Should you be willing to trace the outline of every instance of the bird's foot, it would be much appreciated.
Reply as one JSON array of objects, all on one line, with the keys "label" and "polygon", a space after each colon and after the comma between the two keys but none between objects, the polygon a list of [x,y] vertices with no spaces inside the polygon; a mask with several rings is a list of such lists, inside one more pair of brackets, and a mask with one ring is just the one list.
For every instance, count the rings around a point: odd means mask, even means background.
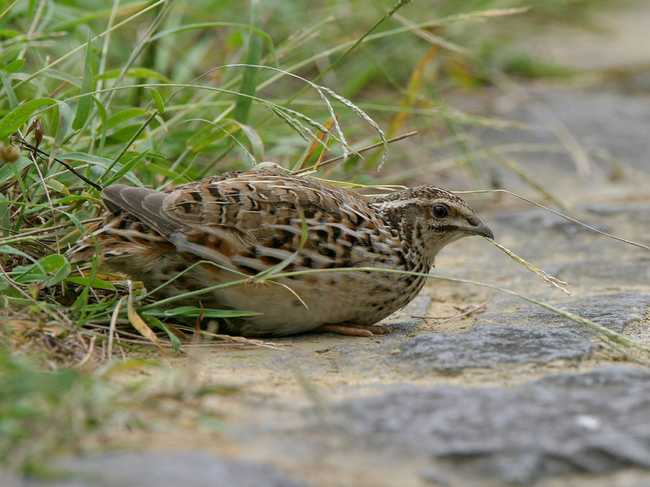
[{"label": "bird's foot", "polygon": [[377,335],[383,335],[391,332],[390,328],[382,325],[366,325],[344,324],[331,324],[327,325],[323,325],[313,331],[319,332],[329,332],[347,336],[370,337]]}]

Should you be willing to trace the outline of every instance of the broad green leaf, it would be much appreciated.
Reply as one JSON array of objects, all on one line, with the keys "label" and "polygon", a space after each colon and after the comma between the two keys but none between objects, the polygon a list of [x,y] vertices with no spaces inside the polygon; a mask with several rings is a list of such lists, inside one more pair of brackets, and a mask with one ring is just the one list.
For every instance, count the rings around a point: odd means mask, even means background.
[{"label": "broad green leaf", "polygon": [[[46,184],[51,190],[64,194],[69,193],[69,191],[66,185],[65,185],[61,182],[55,179],[49,179],[46,183]],[[57,200],[58,204],[59,200]]]},{"label": "broad green leaf", "polygon": [[154,88],[150,88],[149,91],[152,100],[156,107],[156,109],[160,115],[164,114],[165,110],[165,102],[162,96],[158,90]]},{"label": "broad green leaf", "polygon": [[65,279],[71,273],[71,265],[63,255],[57,254],[53,254],[42,258],[33,264],[25,266],[17,266],[12,272],[16,281],[23,284],[38,282],[47,287],[57,284]]},{"label": "broad green leaf", "polygon": [[0,121],[0,139],[5,139],[16,131],[31,118],[33,114],[43,107],[51,106],[57,104],[56,100],[49,98],[38,98],[23,103],[6,114]]},{"label": "broad green leaf", "polygon": [[[15,37],[21,34],[19,31],[11,29],[0,29],[0,38],[2,38],[6,39]],[[1,3],[0,3],[1,6],[3,4]]]},{"label": "broad green leaf", "polygon": [[126,125],[113,131],[109,136],[110,142],[113,143],[130,142],[133,138],[137,136],[139,138],[143,136],[141,129],[141,124],[135,123]]},{"label": "broad green leaf", "polygon": [[[234,118],[240,122],[245,124],[248,119],[252,102],[251,96],[254,96],[256,92],[256,86],[257,68],[253,67],[248,67],[244,69],[239,92],[247,96],[237,96],[236,105],[234,111]],[[252,32],[252,27],[253,18],[251,18],[251,31],[248,37],[248,48],[245,63],[251,65],[258,65],[262,54],[262,43],[260,38]],[[250,16],[254,17],[254,10]],[[255,8],[251,5],[251,9]]]},{"label": "broad green leaf", "polygon": [[23,67],[25,63],[25,59],[23,58],[17,58],[12,61],[4,66],[3,70],[9,73],[14,73],[18,71]]},{"label": "broad green leaf", "polygon": [[70,282],[74,284],[91,287],[91,288],[115,291],[116,289],[113,284],[109,281],[97,278],[76,276],[71,276],[66,279],[66,282]]},{"label": "broad green leaf", "polygon": [[91,94],[94,90],[96,85],[95,77],[97,62],[97,55],[90,39],[89,33],[86,51],[84,69],[84,76],[81,89],[81,93],[86,93],[86,95],[79,99],[73,123],[73,129],[78,130],[84,126],[90,115],[93,103]]},{"label": "broad green leaf", "polygon": [[134,118],[147,115],[147,111],[141,108],[136,107],[132,107],[118,112],[110,116],[107,120],[105,126],[102,127],[102,130],[107,130],[118,126],[125,122],[133,119]]}]

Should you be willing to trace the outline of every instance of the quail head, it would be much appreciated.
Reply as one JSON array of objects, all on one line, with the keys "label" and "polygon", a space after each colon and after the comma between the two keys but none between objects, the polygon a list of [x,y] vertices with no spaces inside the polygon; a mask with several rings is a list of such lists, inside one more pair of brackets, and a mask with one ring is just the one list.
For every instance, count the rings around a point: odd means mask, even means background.
[{"label": "quail head", "polygon": [[446,245],[465,236],[477,235],[492,238],[492,232],[463,200],[450,192],[430,186],[415,187],[384,195],[369,197],[327,184],[315,178],[294,175],[277,168],[269,167],[208,178],[164,192],[116,184],[104,189],[102,196],[108,210],[106,218],[98,234],[103,246],[103,259],[108,266],[144,283],[149,290],[160,288],[157,297],[175,296],[274,270],[268,279],[250,279],[239,285],[222,287],[195,294],[186,303],[204,307],[253,311],[259,315],[226,322],[222,332],[247,336],[283,336],[320,329],[347,334],[367,336],[385,331],[375,324],[412,300],[422,288],[426,277],[398,272],[373,272],[367,268],[427,273],[433,265],[436,254]]}]

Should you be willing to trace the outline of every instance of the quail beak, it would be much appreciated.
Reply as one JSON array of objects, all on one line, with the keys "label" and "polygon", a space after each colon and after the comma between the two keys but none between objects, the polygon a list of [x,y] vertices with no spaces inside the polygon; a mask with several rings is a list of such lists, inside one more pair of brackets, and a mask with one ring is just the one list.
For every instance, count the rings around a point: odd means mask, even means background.
[{"label": "quail beak", "polygon": [[493,240],[494,239],[494,235],[492,231],[487,225],[483,224],[482,224],[470,231],[470,233],[488,238]]},{"label": "quail beak", "polygon": [[474,216],[467,218],[469,225],[461,230],[471,235],[476,235],[485,237],[490,239],[494,239],[494,235],[491,229],[478,218]]}]

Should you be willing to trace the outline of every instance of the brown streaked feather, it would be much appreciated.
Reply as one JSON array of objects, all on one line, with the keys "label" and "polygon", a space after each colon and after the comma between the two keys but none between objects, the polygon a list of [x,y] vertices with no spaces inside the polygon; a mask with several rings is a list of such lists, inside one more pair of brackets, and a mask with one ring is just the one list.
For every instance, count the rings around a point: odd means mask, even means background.
[{"label": "brown streaked feather", "polygon": [[[177,251],[252,273],[281,262],[295,252],[300,252],[300,258],[294,261],[294,268],[321,268],[354,266],[369,262],[372,257],[358,244],[371,245],[374,240],[381,249],[381,241],[397,239],[361,196],[337,188],[325,185],[312,178],[291,176],[273,171],[248,171],[214,178],[181,186],[168,193],[119,185],[108,187],[104,192],[107,204],[151,227],[176,247]],[[308,240],[301,246],[301,237],[303,224],[308,228]],[[389,263],[393,249],[384,244],[386,251],[383,261]]]}]

